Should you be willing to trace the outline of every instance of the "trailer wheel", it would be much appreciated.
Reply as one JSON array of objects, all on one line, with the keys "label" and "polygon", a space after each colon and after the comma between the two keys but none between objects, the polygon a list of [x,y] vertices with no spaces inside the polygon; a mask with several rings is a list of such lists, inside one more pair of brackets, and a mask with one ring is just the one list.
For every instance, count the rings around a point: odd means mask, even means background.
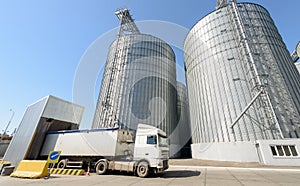
[{"label": "trailer wheel", "polygon": [[107,163],[104,161],[100,161],[96,166],[96,172],[98,175],[102,175],[106,173],[107,169]]},{"label": "trailer wheel", "polygon": [[143,178],[148,176],[149,172],[149,166],[147,162],[143,161],[139,163],[137,167],[137,172],[138,176]]},{"label": "trailer wheel", "polygon": [[62,160],[57,164],[57,168],[60,169],[64,169],[66,167],[67,163],[68,162],[64,159]]}]

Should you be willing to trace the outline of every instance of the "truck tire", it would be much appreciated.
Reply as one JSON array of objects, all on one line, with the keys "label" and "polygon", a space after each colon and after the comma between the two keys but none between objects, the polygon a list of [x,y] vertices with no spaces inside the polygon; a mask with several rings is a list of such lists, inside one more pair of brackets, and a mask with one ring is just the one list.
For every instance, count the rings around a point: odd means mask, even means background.
[{"label": "truck tire", "polygon": [[67,163],[68,162],[64,159],[58,162],[60,163],[57,164],[57,168],[60,169],[64,169],[66,167]]},{"label": "truck tire", "polygon": [[142,178],[147,177],[149,173],[149,166],[147,162],[146,161],[142,161],[138,164],[137,169],[137,175]]},{"label": "truck tire", "polygon": [[102,175],[106,173],[107,171],[107,162],[103,161],[100,161],[96,166],[96,172],[98,175]]}]

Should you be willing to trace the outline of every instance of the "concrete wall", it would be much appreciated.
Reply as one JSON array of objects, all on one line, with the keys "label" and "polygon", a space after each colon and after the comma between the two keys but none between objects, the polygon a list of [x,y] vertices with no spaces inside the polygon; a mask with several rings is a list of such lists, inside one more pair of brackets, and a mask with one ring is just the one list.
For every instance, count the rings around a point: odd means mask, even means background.
[{"label": "concrete wall", "polygon": [[[259,144],[260,154],[261,158],[263,163],[267,165],[273,165],[292,166],[300,166],[300,157],[299,153],[300,145],[300,139],[286,139],[284,140],[258,140],[257,143]],[[275,146],[273,145],[295,145],[297,152],[298,156],[291,156],[293,155],[287,156],[273,156],[270,145],[271,146]]]},{"label": "concrete wall", "polygon": [[[282,140],[258,140],[254,142],[229,142],[192,144],[192,157],[196,159],[210,160],[223,161],[246,162],[260,162],[261,164],[279,166],[300,166],[300,139],[284,139]],[[272,155],[271,146],[279,146],[295,146],[296,151],[298,155],[285,155],[279,156],[278,151],[276,156]]]},{"label": "concrete wall", "polygon": [[191,145],[192,151],[192,157],[196,159],[210,160],[223,161],[246,162],[259,162],[259,160],[255,144],[252,142],[221,142],[217,143],[203,143],[193,144]]}]

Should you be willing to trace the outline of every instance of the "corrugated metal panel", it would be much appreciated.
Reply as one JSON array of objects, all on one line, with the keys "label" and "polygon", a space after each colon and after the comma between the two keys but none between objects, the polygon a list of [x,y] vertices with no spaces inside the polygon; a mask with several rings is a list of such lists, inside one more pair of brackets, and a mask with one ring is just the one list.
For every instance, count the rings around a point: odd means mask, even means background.
[{"label": "corrugated metal panel", "polygon": [[43,111],[49,97],[45,97],[39,101],[34,104],[30,105],[26,110],[23,117],[21,122],[7,150],[3,159],[5,161],[10,161],[12,165],[17,166],[19,162],[25,158],[26,154],[26,153],[32,142],[32,140],[35,135],[36,129],[38,125],[40,119],[42,115]]},{"label": "corrugated metal panel", "polygon": [[175,139],[173,141],[177,144],[177,148],[176,149],[177,153],[173,156],[176,157],[180,157],[182,156],[182,152],[180,150],[185,147],[185,146],[191,137],[190,119],[189,114],[189,107],[187,95],[187,90],[186,86],[182,83],[181,82],[177,82],[177,117],[178,123],[175,130],[170,137]]},{"label": "corrugated metal panel", "polygon": [[[275,138],[272,129],[264,127],[261,113],[258,107],[259,103],[249,109],[235,127],[235,134],[230,128],[231,123],[242,111],[254,96],[249,81],[249,76],[244,65],[245,60],[245,56],[239,42],[239,38],[236,34],[236,28],[233,26],[228,5],[211,13],[199,21],[191,30],[186,38],[184,47],[187,82],[188,87],[193,137],[193,143],[210,142],[245,141],[260,139],[270,139]],[[299,128],[300,95],[298,93],[300,89],[300,77],[291,61],[289,53],[268,11],[262,7],[258,5],[250,3],[239,3],[238,7],[251,47],[260,78],[267,87],[270,98],[284,137],[300,137]]]},{"label": "corrugated metal panel", "polygon": [[55,119],[61,121],[77,124],[78,124],[78,128],[81,121],[84,108],[81,106],[64,100],[50,95],[48,100],[47,105],[43,113],[42,117],[46,118],[50,118]]},{"label": "corrugated metal panel", "polygon": [[10,161],[12,165],[17,166],[20,161],[24,159],[36,159],[39,155],[40,150],[44,141],[46,132],[49,130],[64,130],[78,128],[83,112],[83,107],[63,100],[50,95],[46,97],[27,107],[21,122],[18,127],[17,131],[12,140],[7,150],[3,160]]},{"label": "corrugated metal panel", "polygon": [[177,114],[178,120],[179,136],[179,143],[182,148],[186,143],[187,143],[191,136],[190,116],[189,113],[189,106],[187,94],[187,89],[185,85],[183,83],[177,82],[177,95],[178,93],[177,102]]},{"label": "corrugated metal panel", "polygon": [[[113,42],[109,50],[104,74],[102,79],[102,83],[99,95],[93,124],[93,128],[111,127],[108,121],[110,116],[103,114],[105,100],[115,55],[116,50],[120,54],[117,59],[117,63],[125,63],[124,68],[119,69],[118,78],[118,82],[113,89],[115,90],[110,97],[114,98],[113,102],[114,114],[118,120],[118,124],[123,128],[127,128],[136,130],[138,123],[144,123],[156,126],[167,132],[168,136],[172,132],[176,125],[176,69],[174,53],[170,46],[161,40],[150,35],[142,34],[136,34],[132,35],[126,35]],[[115,91],[119,89],[122,91]]]}]

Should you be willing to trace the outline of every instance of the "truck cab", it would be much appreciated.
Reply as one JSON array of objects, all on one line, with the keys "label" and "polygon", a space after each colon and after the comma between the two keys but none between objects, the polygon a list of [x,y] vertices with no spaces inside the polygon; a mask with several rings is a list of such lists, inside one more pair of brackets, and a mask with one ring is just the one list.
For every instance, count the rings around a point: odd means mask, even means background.
[{"label": "truck cab", "polygon": [[[155,127],[148,125],[143,124],[139,124],[137,128],[136,137],[135,136],[134,161],[143,162],[144,160],[144,164],[147,164],[151,172],[156,173],[161,173],[165,170],[168,169],[169,149],[168,139],[166,133],[163,131]],[[137,172],[139,172],[139,165],[137,168]]]}]

